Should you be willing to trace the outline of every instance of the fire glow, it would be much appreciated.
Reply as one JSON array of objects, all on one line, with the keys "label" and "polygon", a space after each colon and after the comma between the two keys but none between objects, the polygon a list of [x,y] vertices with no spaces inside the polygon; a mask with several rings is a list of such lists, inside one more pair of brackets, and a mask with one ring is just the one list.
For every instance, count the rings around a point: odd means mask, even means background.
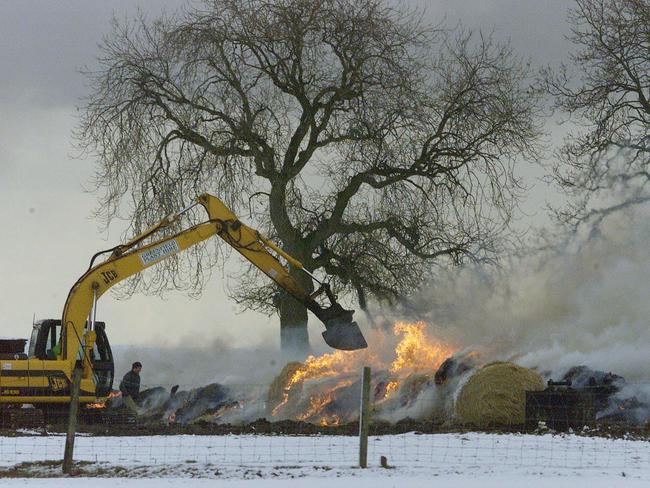
[{"label": "fire glow", "polygon": [[393,330],[395,335],[401,335],[402,337],[395,350],[396,358],[392,363],[390,367],[390,372],[394,374],[398,374],[405,371],[411,372],[416,371],[430,371],[435,372],[445,359],[453,355],[456,351],[454,348],[439,341],[434,342],[429,338],[425,334],[426,323],[421,321],[416,323],[405,323],[399,322],[395,324]]},{"label": "fire glow", "polygon": [[108,401],[112,398],[121,397],[122,394],[121,391],[111,391],[108,396],[104,399],[95,403],[91,403],[86,405],[85,408],[88,409],[102,409],[106,408],[107,404]]},{"label": "fire glow", "polygon": [[317,357],[311,356],[285,380],[281,401],[272,407],[271,416],[275,418],[289,418],[326,425],[335,425],[348,419],[344,413],[336,409],[344,409],[342,395],[358,382],[359,372],[364,365],[370,365],[374,371],[386,376],[384,395],[377,401],[383,401],[396,394],[404,380],[415,373],[431,377],[444,361],[459,349],[427,335],[427,324],[421,321],[414,323],[397,322],[393,327],[393,334],[400,338],[393,352],[393,361],[385,362],[365,351],[338,351]]}]

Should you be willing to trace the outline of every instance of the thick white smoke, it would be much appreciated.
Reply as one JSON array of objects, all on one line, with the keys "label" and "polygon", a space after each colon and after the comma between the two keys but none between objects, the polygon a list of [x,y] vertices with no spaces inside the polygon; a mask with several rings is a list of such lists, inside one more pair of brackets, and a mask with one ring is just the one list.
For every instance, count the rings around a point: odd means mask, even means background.
[{"label": "thick white smoke", "polygon": [[632,382],[650,382],[650,372],[647,367],[647,350],[650,340],[650,226],[647,220],[637,217],[609,221],[598,236],[562,252],[538,252],[514,260],[499,270],[471,267],[458,271],[454,270],[423,290],[416,300],[417,315],[424,315],[437,331],[443,330],[444,338],[470,347],[475,346],[487,351],[488,359],[513,359],[518,363],[557,376],[573,366],[586,364],[589,368],[615,372]]},{"label": "thick white smoke", "polygon": [[[572,367],[582,365],[594,370],[610,371],[625,378],[628,382],[619,394],[620,398],[636,397],[645,404],[650,376],[647,366],[647,350],[650,344],[650,223],[637,216],[609,220],[598,236],[558,251],[537,251],[513,260],[499,268],[469,267],[451,270],[423,289],[415,299],[414,312],[378,310],[371,318],[375,322],[413,321],[425,318],[430,325],[429,336],[468,350],[480,350],[481,362],[508,360],[536,369],[546,377],[558,380]],[[276,348],[235,349],[223,342],[199,348],[173,348],[165,350],[123,350],[119,356],[123,359],[118,375],[126,371],[130,361],[138,359],[145,364],[143,383],[154,385],[181,384],[181,388],[195,387],[215,382],[234,385],[248,385],[257,392],[250,411],[234,411],[234,417],[251,420],[264,414],[265,389],[286,362]],[[449,384],[445,393],[432,385],[421,391],[415,403],[382,410],[382,417],[391,420],[430,414],[431,410],[427,405],[451,411]],[[370,322],[357,312],[357,316],[380,362],[389,364],[397,338],[389,331],[371,330]],[[320,338],[312,334],[313,343]]]},{"label": "thick white smoke", "polygon": [[236,348],[221,342],[214,342],[203,345],[191,347],[182,345],[152,348],[134,347],[114,347],[116,381],[114,387],[118,386],[121,378],[131,367],[131,362],[140,361],[143,365],[141,380],[143,387],[180,385],[181,389],[189,389],[207,385],[213,383],[254,386],[270,384],[274,376],[284,363],[278,350],[270,347]]}]

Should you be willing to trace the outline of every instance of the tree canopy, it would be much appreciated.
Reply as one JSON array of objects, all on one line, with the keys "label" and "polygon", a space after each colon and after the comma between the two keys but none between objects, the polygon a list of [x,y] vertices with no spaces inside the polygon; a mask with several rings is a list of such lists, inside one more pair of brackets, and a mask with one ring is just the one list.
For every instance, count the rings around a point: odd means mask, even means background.
[{"label": "tree canopy", "polygon": [[650,140],[650,3],[646,0],[576,0],[569,18],[572,28],[570,38],[576,49],[570,56],[571,63],[554,72],[547,70],[545,76],[547,87],[555,98],[555,108],[568,115],[577,128],[567,136],[554,167],[555,179],[571,198],[569,205],[558,210],[561,220],[574,228],[584,223],[597,227],[606,216],[631,205],[647,202],[650,198]]},{"label": "tree canopy", "polygon": [[[84,105],[78,134],[81,146],[98,156],[97,187],[100,199],[99,214],[107,220],[120,216],[127,218],[134,233],[184,205],[187,199],[206,190],[221,197],[244,219],[276,239],[312,273],[328,276],[337,293],[355,296],[363,307],[369,299],[393,300],[410,295],[434,266],[497,258],[522,187],[513,170],[517,158],[536,158],[539,129],[536,95],[527,89],[528,67],[514,55],[508,45],[460,28],[450,30],[422,23],[420,14],[381,0],[206,0],[154,21],[139,18],[117,23],[100,47],[99,68],[88,74],[92,90]],[[306,311],[250,269],[235,276],[230,292],[243,306],[267,312],[279,309],[284,343],[306,348]],[[213,247],[202,247],[131,283],[130,291],[182,286],[200,290],[209,269],[218,263]],[[306,288],[312,286],[309,278],[296,274]]]}]

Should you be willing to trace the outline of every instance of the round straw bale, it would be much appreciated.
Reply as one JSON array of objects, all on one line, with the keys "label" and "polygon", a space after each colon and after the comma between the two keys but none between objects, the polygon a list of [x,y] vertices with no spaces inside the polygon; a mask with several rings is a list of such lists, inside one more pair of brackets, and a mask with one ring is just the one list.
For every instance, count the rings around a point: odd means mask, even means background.
[{"label": "round straw bale", "polygon": [[525,424],[525,392],[542,390],[546,387],[543,378],[536,372],[509,362],[496,362],[487,365],[472,375],[462,388],[456,402],[456,421],[462,425],[478,428],[499,427],[508,427]]},{"label": "round straw bale", "polygon": [[[287,363],[280,372],[274,379],[269,388],[266,403],[267,414],[271,415],[274,409],[279,405],[287,401],[287,392],[286,390],[293,375],[299,370],[304,367],[303,363],[295,361]],[[295,385],[294,389],[299,390],[301,385]]]}]

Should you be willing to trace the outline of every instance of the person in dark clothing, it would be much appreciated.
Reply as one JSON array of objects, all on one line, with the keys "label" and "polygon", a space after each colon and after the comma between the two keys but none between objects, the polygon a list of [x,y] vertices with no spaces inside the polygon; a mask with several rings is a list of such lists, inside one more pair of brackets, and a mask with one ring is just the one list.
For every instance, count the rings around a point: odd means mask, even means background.
[{"label": "person in dark clothing", "polygon": [[132,365],[132,369],[125,374],[119,386],[119,388],[122,394],[123,402],[133,414],[138,415],[138,408],[135,402],[139,399],[140,381],[140,372],[142,368],[142,364],[136,361]]}]

